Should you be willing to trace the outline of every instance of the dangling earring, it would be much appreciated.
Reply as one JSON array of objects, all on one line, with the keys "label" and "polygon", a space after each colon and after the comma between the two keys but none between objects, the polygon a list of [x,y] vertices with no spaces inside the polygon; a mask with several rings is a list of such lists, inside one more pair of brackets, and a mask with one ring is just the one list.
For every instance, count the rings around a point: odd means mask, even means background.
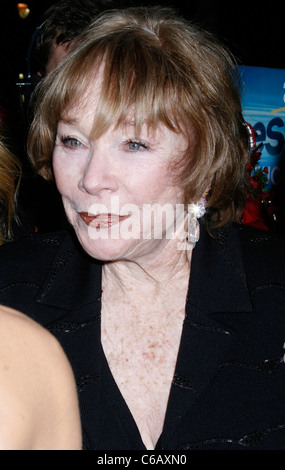
[{"label": "dangling earring", "polygon": [[190,243],[194,244],[199,241],[200,233],[200,228],[199,224],[198,219],[204,215],[206,211],[204,202],[206,198],[204,198],[198,203],[196,203],[188,204],[188,228],[187,241]]}]

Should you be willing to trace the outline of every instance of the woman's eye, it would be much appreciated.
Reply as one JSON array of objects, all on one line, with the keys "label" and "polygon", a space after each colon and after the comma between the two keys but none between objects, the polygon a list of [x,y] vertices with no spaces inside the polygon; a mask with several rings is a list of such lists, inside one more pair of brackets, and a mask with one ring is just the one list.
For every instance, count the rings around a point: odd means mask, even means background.
[{"label": "woman's eye", "polygon": [[138,151],[143,149],[144,150],[148,148],[149,147],[145,144],[139,141],[137,141],[129,140],[127,143],[128,149],[134,152]]},{"label": "woman's eye", "polygon": [[74,149],[75,148],[79,148],[83,145],[82,144],[78,139],[71,137],[63,137],[62,136],[61,141],[66,147]]}]

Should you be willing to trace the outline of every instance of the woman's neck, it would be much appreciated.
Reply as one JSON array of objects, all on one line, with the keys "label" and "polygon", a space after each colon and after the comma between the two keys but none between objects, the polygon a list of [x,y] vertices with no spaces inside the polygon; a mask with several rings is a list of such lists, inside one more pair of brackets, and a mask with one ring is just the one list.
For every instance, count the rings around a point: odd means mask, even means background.
[{"label": "woman's neck", "polygon": [[137,291],[143,289],[147,289],[148,295],[167,292],[170,285],[179,285],[181,283],[187,287],[190,273],[190,269],[192,254],[192,247],[188,246],[186,250],[179,250],[170,243],[160,252],[150,259],[140,258],[132,260],[127,260],[123,259],[105,263],[103,267],[103,279],[102,286],[103,290],[111,288],[117,291],[120,291],[127,295],[133,287]]},{"label": "woman's neck", "polygon": [[103,269],[103,286],[101,320],[101,341],[106,358],[113,376],[133,416],[147,449],[154,449],[163,428],[169,395],[176,365],[185,315],[185,305],[188,288],[192,250],[174,250],[169,246],[150,262],[143,262],[122,260],[104,264]]}]

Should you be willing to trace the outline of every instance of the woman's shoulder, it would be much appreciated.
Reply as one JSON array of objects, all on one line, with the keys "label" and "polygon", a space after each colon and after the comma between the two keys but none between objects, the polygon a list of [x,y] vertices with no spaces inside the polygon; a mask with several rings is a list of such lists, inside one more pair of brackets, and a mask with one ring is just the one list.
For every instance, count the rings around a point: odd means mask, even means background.
[{"label": "woman's shoulder", "polygon": [[[38,366],[40,361],[44,360],[48,366],[48,362],[52,362],[56,359],[61,361],[56,363],[60,366],[65,362],[65,356],[56,338],[43,327],[26,315],[15,309],[2,305],[0,305],[0,362],[2,365],[7,355],[9,359],[15,362],[27,360],[31,359],[31,366]],[[43,372],[41,370],[36,368],[38,373]],[[37,358],[33,355],[37,352]],[[3,373],[3,367],[0,372]],[[4,370],[7,370],[4,366]]]},{"label": "woman's shoulder", "polygon": [[29,249],[54,250],[59,246],[67,239],[71,239],[71,234],[67,231],[56,231],[58,232],[42,233],[33,232],[24,235],[16,239],[6,243],[0,246],[0,255],[4,256],[6,252],[9,253],[12,251],[16,251],[18,252],[23,251],[23,249],[29,250]]},{"label": "woman's shoulder", "polygon": [[57,341],[48,331],[26,316],[15,310],[0,306],[0,313],[0,449],[79,449],[81,443],[79,414],[75,384],[72,371],[68,361],[61,347]]},{"label": "woman's shoulder", "polygon": [[281,289],[285,292],[285,237],[280,234],[268,231],[257,229],[242,225],[237,228],[241,245],[243,262],[248,284],[253,290],[260,286],[269,286]]},{"label": "woman's shoulder", "polygon": [[31,281],[46,275],[46,271],[53,261],[59,250],[66,244],[68,250],[73,249],[74,247],[72,238],[68,232],[56,232],[52,233],[32,233],[14,241],[8,242],[0,246],[0,265],[5,267],[5,269],[0,268],[0,281],[9,282],[10,279],[15,281],[19,278],[23,279],[27,279],[31,278]]},{"label": "woman's shoulder", "polygon": [[238,230],[243,250],[246,256],[250,258],[251,257],[259,258],[267,262],[269,261],[272,262],[275,260],[284,262],[285,258],[285,236],[278,233],[273,232],[259,229],[252,227],[244,225],[238,225]]}]

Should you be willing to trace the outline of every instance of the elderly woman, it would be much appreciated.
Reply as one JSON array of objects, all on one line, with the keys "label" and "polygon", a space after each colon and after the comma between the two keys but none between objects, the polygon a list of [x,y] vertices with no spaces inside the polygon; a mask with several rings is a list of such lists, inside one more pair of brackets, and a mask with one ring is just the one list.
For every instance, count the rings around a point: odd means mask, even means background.
[{"label": "elderly woman", "polygon": [[249,154],[247,130],[242,117],[235,66],[228,53],[212,36],[162,8],[138,8],[107,12],[93,22],[80,38],[74,50],[40,85],[28,146],[30,158],[41,175],[48,179],[55,178],[72,232],[38,235],[1,249],[0,258],[7,268],[0,279],[1,303],[20,307],[56,335],[63,346],[74,369],[79,395],[85,449],[243,449],[251,446],[255,449],[284,448],[284,353],[285,257],[283,240],[238,224],[242,213],[246,186],[245,170]]}]

